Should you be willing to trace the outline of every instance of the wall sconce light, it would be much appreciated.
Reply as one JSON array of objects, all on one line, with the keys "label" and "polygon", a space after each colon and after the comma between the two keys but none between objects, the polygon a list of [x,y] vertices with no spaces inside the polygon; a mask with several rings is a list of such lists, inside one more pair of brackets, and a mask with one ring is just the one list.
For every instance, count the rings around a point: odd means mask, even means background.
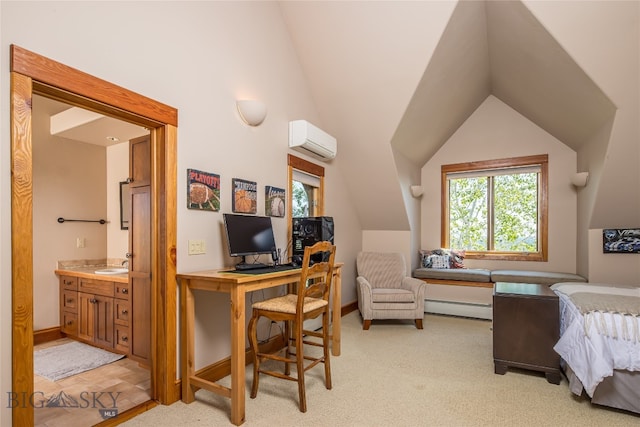
[{"label": "wall sconce light", "polygon": [[411,193],[414,198],[420,198],[423,194],[424,190],[422,186],[418,185],[411,185],[410,188]]},{"label": "wall sconce light", "polygon": [[267,112],[266,105],[260,101],[256,100],[237,100],[237,108],[241,118],[247,125],[252,126],[257,126],[261,124],[264,120]]},{"label": "wall sconce light", "polygon": [[574,174],[571,178],[571,182],[574,186],[579,187],[583,187],[587,185],[589,176],[589,172],[581,172]]}]

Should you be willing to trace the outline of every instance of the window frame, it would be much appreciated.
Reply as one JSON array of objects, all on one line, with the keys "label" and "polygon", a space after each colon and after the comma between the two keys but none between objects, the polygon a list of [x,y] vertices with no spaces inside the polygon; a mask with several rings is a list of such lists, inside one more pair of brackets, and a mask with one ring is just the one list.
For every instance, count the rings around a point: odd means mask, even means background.
[{"label": "window frame", "polygon": [[538,251],[534,252],[475,251],[466,250],[466,258],[471,259],[503,260],[514,261],[548,261],[548,155],[538,155],[482,161],[451,164],[441,166],[441,247],[449,248],[449,182],[446,175],[455,172],[469,172],[531,166],[539,166],[540,170],[538,194],[539,194],[538,207]]},{"label": "window frame", "polygon": [[320,216],[324,215],[324,185],[325,169],[321,166],[290,154],[287,157],[288,172],[287,195],[287,207],[286,212],[288,224],[287,228],[288,232],[288,236],[287,253],[292,253],[292,213],[292,202],[293,192],[292,186],[294,171],[295,170],[317,177],[319,180],[319,186],[313,195],[313,200],[317,201],[310,209],[309,216]]}]

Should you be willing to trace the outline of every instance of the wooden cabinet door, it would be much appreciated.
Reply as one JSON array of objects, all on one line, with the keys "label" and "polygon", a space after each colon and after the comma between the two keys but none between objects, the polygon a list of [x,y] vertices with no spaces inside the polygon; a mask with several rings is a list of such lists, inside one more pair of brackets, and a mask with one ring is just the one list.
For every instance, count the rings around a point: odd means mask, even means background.
[{"label": "wooden cabinet door", "polygon": [[131,306],[130,329],[130,356],[135,360],[143,364],[150,365],[151,347],[151,231],[150,186],[131,188],[131,201],[132,213],[130,227],[130,271],[129,275],[130,283],[130,302]]},{"label": "wooden cabinet door", "polygon": [[95,322],[94,335],[94,341],[96,344],[105,348],[114,348],[114,298],[109,297],[94,295],[93,303],[94,307]]},{"label": "wooden cabinet door", "polygon": [[78,309],[77,334],[79,338],[88,342],[94,343],[104,348],[113,348],[114,342],[114,298],[78,292]]},{"label": "wooden cabinet door", "polygon": [[80,292],[78,294],[78,321],[77,325],[78,337],[81,339],[92,342],[94,340],[95,318],[95,306],[93,302],[93,294],[89,294]]},{"label": "wooden cabinet door", "polygon": [[150,138],[149,134],[141,137],[130,140],[129,145],[129,151],[130,159],[129,163],[130,167],[130,188],[142,186],[148,186],[151,184],[150,175],[151,167],[150,169],[151,161]]}]

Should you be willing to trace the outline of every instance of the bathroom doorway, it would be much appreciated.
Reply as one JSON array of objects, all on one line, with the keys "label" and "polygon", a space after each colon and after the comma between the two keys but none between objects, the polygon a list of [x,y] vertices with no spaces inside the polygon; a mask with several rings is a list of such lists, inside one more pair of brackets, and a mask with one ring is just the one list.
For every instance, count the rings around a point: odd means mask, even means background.
[{"label": "bathroom doorway", "polygon": [[[12,44],[11,49],[11,107],[12,237],[12,390],[19,396],[25,396],[26,400],[12,407],[13,426],[34,425],[34,407],[27,402],[34,395],[33,358],[33,187],[32,113],[31,108],[34,93],[40,95],[143,126],[150,128],[153,190],[151,194],[153,294],[152,298],[151,389],[152,403],[139,405],[134,411],[143,412],[156,401],[167,405],[179,399],[179,389],[176,384],[176,314],[177,310],[175,270],[176,236],[176,174],[177,110]],[[118,418],[123,419],[131,417],[131,413]]]}]

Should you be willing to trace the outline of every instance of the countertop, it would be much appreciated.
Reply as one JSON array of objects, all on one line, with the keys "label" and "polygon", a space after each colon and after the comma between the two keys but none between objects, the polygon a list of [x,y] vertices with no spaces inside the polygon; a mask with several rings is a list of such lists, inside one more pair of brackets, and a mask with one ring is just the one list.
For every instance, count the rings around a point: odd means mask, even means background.
[{"label": "countertop", "polygon": [[122,267],[122,261],[113,259],[100,259],[98,260],[84,260],[62,261],[58,261],[58,265],[55,274],[59,276],[63,275],[70,276],[122,283],[128,283],[128,273],[116,274],[96,274],[94,271],[107,268],[118,268]]}]

